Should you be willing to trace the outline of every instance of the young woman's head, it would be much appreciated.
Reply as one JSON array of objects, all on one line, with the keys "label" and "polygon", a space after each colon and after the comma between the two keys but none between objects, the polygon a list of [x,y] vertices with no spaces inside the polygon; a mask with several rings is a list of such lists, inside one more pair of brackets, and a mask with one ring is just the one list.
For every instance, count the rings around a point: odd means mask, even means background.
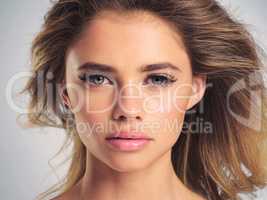
[{"label": "young woman's head", "polygon": [[[262,151],[262,142],[266,137],[265,116],[261,114],[266,110],[266,96],[261,73],[262,65],[257,55],[255,44],[242,25],[232,19],[216,2],[211,0],[128,1],[58,0],[47,14],[42,30],[34,40],[32,48],[32,60],[33,70],[37,75],[30,79],[24,91],[30,91],[31,97],[29,120],[35,124],[61,127],[65,129],[69,140],[73,143],[73,157],[65,182],[59,188],[63,192],[75,185],[84,174],[88,152],[107,167],[120,172],[128,172],[145,168],[160,159],[164,155],[170,156],[176,174],[188,188],[210,199],[236,199],[238,193],[251,191],[265,184],[266,178],[261,159]],[[127,131],[136,136],[143,132],[150,140],[146,145],[136,150],[121,145],[115,147],[106,141],[107,137],[121,131]],[[40,84],[39,77],[45,78],[44,84]]]},{"label": "young woman's head", "polygon": [[[165,152],[170,151],[180,134],[184,118],[185,111],[192,107],[204,93],[204,80],[199,77],[193,77],[189,57],[180,36],[170,29],[166,23],[147,14],[140,13],[127,16],[112,11],[104,12],[85,26],[79,40],[69,47],[65,58],[67,93],[64,97],[67,105],[74,113],[76,128],[82,142],[94,156],[112,168],[118,171],[129,171],[145,167],[161,157]],[[133,132],[138,136],[142,132],[152,139],[148,146],[140,152],[130,153],[120,153],[116,148],[111,151],[111,146],[107,145],[106,137],[113,133],[121,132]],[[129,150],[123,146],[118,150]],[[194,90],[196,96],[191,95]],[[96,66],[100,64],[106,67]]]}]

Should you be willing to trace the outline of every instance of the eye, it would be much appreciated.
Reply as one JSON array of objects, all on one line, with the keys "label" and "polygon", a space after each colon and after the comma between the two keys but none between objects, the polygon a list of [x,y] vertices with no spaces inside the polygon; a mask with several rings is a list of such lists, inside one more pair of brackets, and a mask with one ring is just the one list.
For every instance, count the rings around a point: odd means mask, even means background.
[{"label": "eye", "polygon": [[92,74],[90,75],[86,74],[82,74],[84,75],[79,76],[80,80],[85,81],[83,82],[88,82],[90,84],[96,85],[96,86],[108,84],[112,83],[106,76],[99,74]]},{"label": "eye", "polygon": [[177,79],[173,76],[168,74],[162,75],[156,74],[152,74],[150,75],[149,75],[147,79],[152,81],[152,85],[156,85],[163,86],[163,87],[168,85],[176,81]]}]

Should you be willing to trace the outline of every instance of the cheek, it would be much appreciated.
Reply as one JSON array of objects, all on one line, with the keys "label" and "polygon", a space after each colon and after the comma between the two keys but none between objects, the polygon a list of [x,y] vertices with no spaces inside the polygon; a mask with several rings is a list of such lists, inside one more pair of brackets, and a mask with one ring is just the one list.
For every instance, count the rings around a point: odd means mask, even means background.
[{"label": "cheek", "polygon": [[108,119],[105,114],[87,114],[81,111],[81,112],[75,114],[75,117],[76,129],[81,140],[84,145],[86,146],[89,151],[96,155],[101,151],[100,147],[103,146],[98,144],[102,144],[106,134],[108,126],[106,124],[107,121],[108,123]]},{"label": "cheek", "polygon": [[69,91],[69,97],[71,102],[72,108],[76,117],[76,120],[82,122],[86,122],[90,123],[91,126],[93,122],[94,123],[98,123],[103,122],[108,115],[107,114],[112,108],[113,103],[114,105],[114,92],[108,89],[106,90],[96,90],[83,87],[85,88],[80,89],[79,95],[77,95],[78,92]]},{"label": "cheek", "polygon": [[155,125],[153,129],[153,134],[157,134],[155,135],[164,141],[167,146],[174,144],[177,139],[178,138],[183,126],[186,109],[189,101],[190,91],[190,87],[179,87],[173,88],[168,92],[164,92],[166,93],[160,95],[160,98],[151,98],[150,102],[146,104],[158,112],[152,112],[149,114],[150,120]]},{"label": "cheek", "polygon": [[110,88],[95,89],[93,88],[89,88],[85,89],[85,102],[83,108],[82,108],[84,113],[85,111],[90,114],[93,113],[99,114],[100,113],[104,113],[111,110],[112,108],[112,106],[115,102],[114,89]]},{"label": "cheek", "polygon": [[181,86],[173,87],[168,90],[162,92],[156,93],[158,94],[153,96],[151,95],[146,97],[144,103],[143,102],[144,109],[146,113],[152,113],[156,114],[160,113],[163,116],[168,118],[172,118],[180,114],[184,114],[186,112],[188,103],[189,103],[191,92],[191,85],[188,84],[187,86]]}]

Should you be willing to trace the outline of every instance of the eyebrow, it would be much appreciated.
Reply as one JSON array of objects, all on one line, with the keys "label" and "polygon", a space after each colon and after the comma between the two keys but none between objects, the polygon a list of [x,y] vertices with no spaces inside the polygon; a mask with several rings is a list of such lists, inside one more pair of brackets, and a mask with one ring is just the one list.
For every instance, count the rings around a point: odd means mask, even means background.
[{"label": "eyebrow", "polygon": [[[117,71],[115,68],[115,67],[105,64],[102,64],[94,62],[87,62],[78,67],[78,70],[95,70],[100,71],[113,73],[117,73]],[[161,62],[163,63],[158,63],[145,65],[140,67],[139,71],[141,72],[145,72],[158,70],[163,69],[170,69],[178,71],[182,72],[181,71],[181,69],[173,64],[169,62]]]}]

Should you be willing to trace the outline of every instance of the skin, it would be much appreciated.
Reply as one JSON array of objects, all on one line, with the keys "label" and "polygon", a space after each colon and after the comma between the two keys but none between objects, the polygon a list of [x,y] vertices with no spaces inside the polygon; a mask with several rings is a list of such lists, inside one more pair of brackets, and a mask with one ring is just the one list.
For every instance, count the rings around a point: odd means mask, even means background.
[{"label": "skin", "polygon": [[[91,23],[87,24],[81,36],[68,50],[66,58],[66,81],[67,85],[75,86],[75,89],[67,87],[67,94],[63,96],[64,101],[74,113],[80,139],[87,149],[87,161],[85,176],[69,191],[58,198],[59,199],[132,200],[162,199],[167,200],[203,199],[185,187],[176,175],[171,163],[171,148],[179,137],[184,119],[185,112],[202,99],[205,89],[205,76],[192,76],[192,67],[180,35],[176,32],[164,21],[149,14],[140,14],[125,15],[112,12],[102,12]],[[111,123],[121,130],[142,131],[153,139],[144,148],[133,152],[118,151],[107,145],[105,137],[111,132],[107,125]],[[92,71],[88,69],[78,70],[79,66],[89,61],[113,66],[118,72],[113,74],[105,73],[108,79],[100,79],[100,86],[89,80],[84,82],[78,77],[86,73],[90,75],[95,74],[103,75],[102,72]],[[178,67],[180,70],[166,69],[158,69],[154,71],[140,72],[140,65],[168,62]],[[166,79],[148,78],[152,73],[158,75],[172,75],[176,81],[164,86],[160,85]],[[102,124],[102,129],[98,130],[91,128],[96,124]],[[167,127],[167,122],[175,122],[177,126]],[[90,126],[81,128],[82,123]],[[149,126],[149,124],[157,124],[157,126]],[[89,111],[103,111],[97,113]],[[81,99],[85,100],[80,103]]]}]

